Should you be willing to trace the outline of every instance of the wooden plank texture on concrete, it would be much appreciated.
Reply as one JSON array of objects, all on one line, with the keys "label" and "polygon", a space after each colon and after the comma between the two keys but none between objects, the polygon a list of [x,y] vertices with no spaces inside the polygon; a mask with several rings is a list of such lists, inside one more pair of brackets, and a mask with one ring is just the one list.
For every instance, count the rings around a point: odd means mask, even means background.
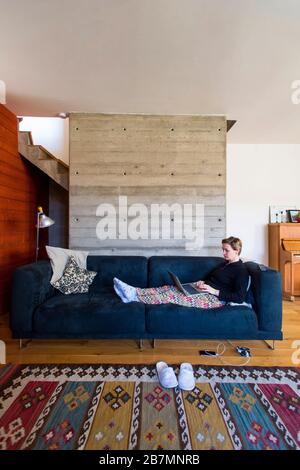
[{"label": "wooden plank texture on concrete", "polygon": [[[146,215],[137,213],[142,224],[151,223],[151,208],[153,204],[178,204],[182,207],[186,204],[203,205],[202,222],[204,237],[204,246],[188,254],[220,253],[220,243],[226,232],[226,138],[227,124],[225,116],[180,115],[180,116],[96,114],[72,113],[70,117],[70,203],[69,244],[71,248],[88,248],[94,253],[108,253],[154,254],[184,254],[186,239],[178,240],[173,238],[169,240],[157,239],[118,239],[119,214],[124,210],[124,195],[127,199],[125,204],[127,208],[137,204],[143,205]],[[117,231],[116,238],[103,240],[97,238],[97,225],[103,216],[97,210],[103,203],[115,208]],[[195,227],[200,216],[194,213],[188,218],[184,219],[184,223]],[[157,220],[156,234],[162,234],[162,220]],[[128,225],[135,218],[132,214],[128,219]],[[120,197],[123,202],[119,205]]]}]

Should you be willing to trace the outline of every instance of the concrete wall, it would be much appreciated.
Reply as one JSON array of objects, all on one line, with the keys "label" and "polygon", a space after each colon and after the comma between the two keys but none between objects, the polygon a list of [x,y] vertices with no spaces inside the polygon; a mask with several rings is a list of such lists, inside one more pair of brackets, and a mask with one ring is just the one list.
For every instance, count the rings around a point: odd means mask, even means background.
[{"label": "concrete wall", "polygon": [[[225,233],[226,215],[225,204],[226,182],[226,132],[227,128],[225,116],[179,116],[70,114],[70,247],[85,249],[99,253],[122,253],[150,255],[155,254],[215,254]],[[178,203],[183,208],[183,204],[204,205],[202,225],[196,233],[200,238],[191,251],[186,250],[187,237],[174,237],[174,231],[168,239],[162,239],[162,222],[168,218],[164,215],[160,221],[154,223],[155,240],[147,231],[154,219],[150,212],[152,204],[170,204]],[[118,218],[116,238],[99,240],[96,235],[96,228],[100,218],[97,214],[97,206],[104,203],[114,204]],[[127,196],[128,205],[145,203],[145,212],[140,218],[140,229],[144,239],[134,239],[129,232],[135,222],[133,213],[126,218],[122,208],[118,207],[118,196]],[[195,210],[188,220],[184,220],[184,230],[190,222],[195,229],[196,220],[200,221],[201,216],[196,216]],[[123,222],[128,223],[128,237],[120,228]],[[175,216],[171,221],[172,231],[178,220]],[[200,233],[204,226],[203,241]]]}]

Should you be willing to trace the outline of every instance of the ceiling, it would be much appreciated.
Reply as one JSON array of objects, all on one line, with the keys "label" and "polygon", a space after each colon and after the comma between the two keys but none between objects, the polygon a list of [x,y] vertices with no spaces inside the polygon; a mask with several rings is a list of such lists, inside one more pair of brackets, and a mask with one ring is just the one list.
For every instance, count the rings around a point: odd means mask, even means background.
[{"label": "ceiling", "polygon": [[230,143],[300,143],[300,104],[292,104],[292,82],[300,79],[300,0],[85,0],[54,0],[50,2],[35,0],[0,0],[1,16],[0,43],[0,80],[5,81],[7,92],[7,106],[19,115],[54,116],[61,112],[142,113],[151,114],[223,114],[238,121],[227,135]]}]

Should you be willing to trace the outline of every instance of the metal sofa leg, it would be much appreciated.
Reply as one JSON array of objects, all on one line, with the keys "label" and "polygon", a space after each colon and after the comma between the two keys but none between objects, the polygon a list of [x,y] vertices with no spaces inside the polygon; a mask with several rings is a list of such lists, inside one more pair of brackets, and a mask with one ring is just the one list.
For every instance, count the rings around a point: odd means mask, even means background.
[{"label": "metal sofa leg", "polygon": [[139,342],[139,348],[141,352],[143,349],[143,339],[140,339]]},{"label": "metal sofa leg", "polygon": [[25,339],[19,339],[19,349],[23,349],[27,347],[27,346],[32,340],[33,339],[29,339],[23,340]]},{"label": "metal sofa leg", "polygon": [[275,350],[275,340],[272,340],[272,344],[270,344],[265,340],[262,341],[268,346],[266,347],[270,348],[268,349]]},{"label": "metal sofa leg", "polygon": [[155,349],[155,344],[156,346],[155,341],[157,340],[153,339],[152,342],[152,348]]}]

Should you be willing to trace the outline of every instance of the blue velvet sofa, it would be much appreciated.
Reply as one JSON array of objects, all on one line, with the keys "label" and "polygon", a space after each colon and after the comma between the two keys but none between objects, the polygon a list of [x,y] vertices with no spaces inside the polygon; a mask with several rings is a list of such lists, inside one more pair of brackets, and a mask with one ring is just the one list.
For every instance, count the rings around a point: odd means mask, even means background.
[{"label": "blue velvet sofa", "polygon": [[141,256],[89,256],[87,260],[87,268],[98,272],[87,294],[78,294],[64,295],[50,285],[52,273],[50,262],[44,261],[19,267],[14,273],[10,322],[13,338],[132,338],[141,339],[145,338],[210,339],[266,339],[277,340],[282,339],[282,311],[281,280],[278,272],[252,262],[245,263],[252,279],[249,292],[252,308],[241,306],[225,306],[221,308],[207,310],[173,305],[146,305],[136,302],[124,304],[115,293],[112,286],[115,276],[132,285],[142,287],[170,284],[169,270],[175,272],[184,283],[204,278],[223,261],[221,257],[197,257],[155,256],[148,259]]}]

